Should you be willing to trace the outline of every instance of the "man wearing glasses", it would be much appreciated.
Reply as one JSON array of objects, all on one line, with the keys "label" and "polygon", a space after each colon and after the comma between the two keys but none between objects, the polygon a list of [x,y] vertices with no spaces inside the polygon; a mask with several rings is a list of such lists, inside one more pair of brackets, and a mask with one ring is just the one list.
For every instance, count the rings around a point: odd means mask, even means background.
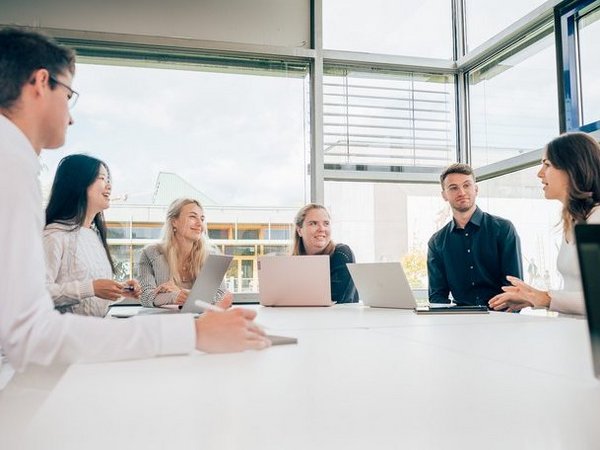
[{"label": "man wearing glasses", "polygon": [[429,283],[429,302],[434,303],[449,303],[450,292],[457,305],[487,305],[489,300],[502,291],[502,286],[507,285],[506,275],[522,278],[522,268],[519,237],[512,223],[506,219],[492,215],[481,210],[476,204],[478,189],[472,168],[465,164],[458,163],[449,166],[442,173],[440,177],[442,196],[450,205],[452,212],[452,220],[432,236],[428,244],[428,256],[427,263]]},{"label": "man wearing glasses", "polygon": [[67,128],[74,123],[69,111],[79,96],[71,87],[75,66],[74,53],[41,34],[14,28],[0,29],[0,250],[0,345],[14,368],[21,371],[30,363],[46,365],[56,362],[97,361],[150,357],[159,355],[189,353],[195,348],[210,352],[226,352],[265,348],[271,344],[254,322],[255,312],[241,309],[207,313],[196,319],[187,314],[143,317],[125,321],[99,319],[56,312],[45,284],[45,268],[42,243],[43,216],[41,207],[42,199],[37,178],[40,167],[38,157],[42,149],[55,149],[64,145]]}]

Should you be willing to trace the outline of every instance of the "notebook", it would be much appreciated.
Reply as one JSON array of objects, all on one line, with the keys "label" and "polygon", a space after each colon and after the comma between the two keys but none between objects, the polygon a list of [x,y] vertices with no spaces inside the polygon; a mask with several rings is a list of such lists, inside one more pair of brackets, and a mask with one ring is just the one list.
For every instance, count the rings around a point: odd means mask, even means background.
[{"label": "notebook", "polygon": [[576,243],[581,274],[585,302],[587,314],[587,320],[590,336],[593,364],[595,375],[600,380],[600,224],[577,224],[575,228]]},{"label": "notebook", "polygon": [[210,254],[207,258],[199,273],[189,294],[186,301],[180,309],[171,304],[164,308],[144,308],[136,314],[138,315],[172,313],[189,313],[198,314],[202,313],[202,309],[195,305],[195,300],[201,300],[212,303],[219,287],[234,257],[225,255],[216,255]]},{"label": "notebook", "polygon": [[312,256],[263,256],[258,258],[259,303],[264,306],[330,306],[334,304],[331,300],[329,255],[316,255]]},{"label": "notebook", "polygon": [[347,264],[351,276],[358,291],[360,300],[367,306],[373,307],[386,308],[414,309],[417,305],[414,295],[411,289],[402,266],[400,262],[388,262],[386,263],[351,263]]}]

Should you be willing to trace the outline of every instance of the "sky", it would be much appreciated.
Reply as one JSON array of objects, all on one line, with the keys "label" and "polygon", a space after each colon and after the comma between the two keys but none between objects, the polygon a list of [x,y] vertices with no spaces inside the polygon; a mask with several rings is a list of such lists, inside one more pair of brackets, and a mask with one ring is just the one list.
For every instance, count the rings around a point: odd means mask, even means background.
[{"label": "sky", "polygon": [[86,153],[104,160],[112,171],[114,196],[127,195],[131,203],[149,203],[159,171],[175,172],[221,205],[252,206],[279,206],[302,205],[309,196],[305,183],[308,146],[306,97],[307,81],[301,77],[286,77],[99,65],[79,63],[73,86],[81,95],[72,113],[75,123],[69,129],[66,146],[60,151],[45,151],[42,158],[47,169],[42,175],[42,183],[47,186],[50,182],[59,159],[71,153]]}]

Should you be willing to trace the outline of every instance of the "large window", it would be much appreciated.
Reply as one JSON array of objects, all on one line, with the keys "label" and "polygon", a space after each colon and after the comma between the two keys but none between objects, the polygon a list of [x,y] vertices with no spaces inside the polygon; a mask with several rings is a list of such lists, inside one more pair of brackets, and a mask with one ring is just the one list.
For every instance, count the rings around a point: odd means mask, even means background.
[{"label": "large window", "polygon": [[[42,187],[47,197],[58,160],[69,153],[87,153],[105,161],[110,168],[113,182],[112,204],[106,215],[109,225],[110,242],[120,268],[120,277],[135,275],[136,249],[158,239],[168,203],[179,197],[197,198],[204,204],[207,221],[220,224],[209,235],[215,238],[223,252],[244,259],[248,256],[254,259],[261,253],[264,245],[286,248],[288,234],[261,232],[270,227],[283,231],[290,224],[295,210],[310,200],[307,177],[309,162],[308,68],[306,64],[277,61],[243,60],[199,61],[187,64],[148,62],[132,66],[132,61],[79,59],[74,86],[82,94],[73,113],[75,123],[70,129],[66,148],[59,152],[48,151],[43,153]],[[253,277],[251,260],[240,272],[246,278]],[[243,283],[233,282],[240,290]]]},{"label": "large window", "polygon": [[339,169],[360,167],[388,171],[401,166],[409,171],[423,171],[446,165],[456,157],[455,100],[453,77],[449,75],[395,72],[372,69],[355,69],[331,66],[326,68],[324,80],[324,148],[326,168]]},{"label": "large window", "polygon": [[544,144],[559,133],[555,54],[553,33],[544,32],[545,36],[523,49],[510,49],[501,56],[478,67],[469,74],[469,102],[472,166],[479,167],[541,148]]},{"label": "large window", "polygon": [[409,0],[372,0],[368,2],[357,0],[323,0],[323,46],[327,49],[424,57],[452,59],[452,31],[451,0],[424,0],[416,2]]}]

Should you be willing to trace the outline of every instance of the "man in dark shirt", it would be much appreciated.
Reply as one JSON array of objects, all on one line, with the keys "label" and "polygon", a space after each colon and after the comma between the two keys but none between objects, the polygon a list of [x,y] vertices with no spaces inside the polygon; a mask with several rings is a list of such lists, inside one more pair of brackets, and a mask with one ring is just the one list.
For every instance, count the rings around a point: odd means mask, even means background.
[{"label": "man in dark shirt", "polygon": [[522,279],[522,267],[519,238],[514,227],[510,221],[484,212],[475,205],[478,189],[471,167],[465,164],[452,164],[441,175],[442,197],[450,204],[454,219],[433,235],[428,244],[428,256],[429,300],[433,303],[449,303],[449,292],[457,305],[487,305],[489,299],[502,292],[501,286],[509,284],[505,276],[512,275]]}]

